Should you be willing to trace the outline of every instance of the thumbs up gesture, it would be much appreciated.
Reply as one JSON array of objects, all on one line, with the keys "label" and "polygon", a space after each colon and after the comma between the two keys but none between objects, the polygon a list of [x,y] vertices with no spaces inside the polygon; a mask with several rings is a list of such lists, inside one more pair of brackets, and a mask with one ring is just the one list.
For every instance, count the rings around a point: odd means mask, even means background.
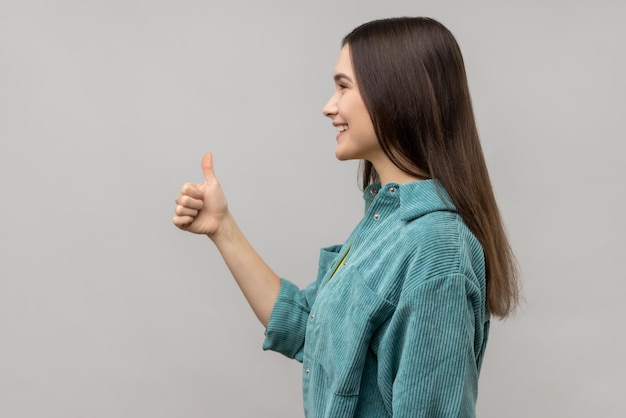
[{"label": "thumbs up gesture", "polygon": [[175,215],[172,222],[180,229],[199,234],[205,234],[211,237],[218,233],[223,220],[228,213],[228,208],[225,196],[217,179],[214,174],[212,153],[209,152],[204,155],[202,161],[202,168],[204,175],[204,182],[199,184],[193,183],[185,183],[182,188],[180,194],[176,199]]}]

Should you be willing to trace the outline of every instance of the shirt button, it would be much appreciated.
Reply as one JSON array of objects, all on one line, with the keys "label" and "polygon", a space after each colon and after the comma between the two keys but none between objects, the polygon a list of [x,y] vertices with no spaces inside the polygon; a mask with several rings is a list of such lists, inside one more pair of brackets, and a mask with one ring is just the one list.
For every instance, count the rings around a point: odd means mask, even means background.
[{"label": "shirt button", "polygon": [[306,367],[305,372],[307,375],[310,374],[310,370],[311,369],[307,368]]},{"label": "shirt button", "polygon": [[373,216],[375,220],[379,220],[380,219],[380,215],[378,214],[376,214]]},{"label": "shirt button", "polygon": [[371,190],[370,188],[370,192],[372,195],[376,195],[378,192],[378,190],[374,188],[372,188]]},{"label": "shirt button", "polygon": [[395,187],[390,187],[389,190],[390,193],[395,193],[396,189]]},{"label": "shirt button", "polygon": [[310,318],[313,319],[315,318],[315,314],[310,314]]}]

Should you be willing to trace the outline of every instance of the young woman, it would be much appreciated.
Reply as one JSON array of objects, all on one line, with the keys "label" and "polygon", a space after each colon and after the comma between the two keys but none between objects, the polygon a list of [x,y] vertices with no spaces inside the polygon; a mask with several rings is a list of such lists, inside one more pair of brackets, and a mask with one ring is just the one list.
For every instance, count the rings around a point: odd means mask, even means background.
[{"label": "young woman", "polygon": [[362,159],[365,215],[344,244],[321,249],[317,280],[303,290],[276,275],[250,246],[229,212],[226,200],[213,171],[212,154],[203,157],[204,183],[184,185],[176,201],[174,224],[184,230],[211,237],[258,318],[266,328],[264,348],[274,350],[303,363],[304,406],[307,417],[475,417],[478,378],[488,336],[490,315],[505,318],[516,307],[518,291],[514,258],[506,238],[478,138],[462,56],[454,37],[443,25],[429,18],[396,18],[364,23],[344,38],[334,73],[336,90],[322,111],[338,129],[336,155],[339,160]]}]

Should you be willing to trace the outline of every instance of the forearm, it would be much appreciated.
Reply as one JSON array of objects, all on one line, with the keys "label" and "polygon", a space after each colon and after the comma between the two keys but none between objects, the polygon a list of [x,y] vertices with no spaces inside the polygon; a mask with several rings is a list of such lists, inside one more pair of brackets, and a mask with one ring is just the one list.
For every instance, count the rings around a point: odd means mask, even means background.
[{"label": "forearm", "polygon": [[280,279],[263,260],[245,237],[231,215],[227,213],[221,224],[218,232],[210,237],[220,252],[230,271],[258,319],[266,328],[280,289]]}]

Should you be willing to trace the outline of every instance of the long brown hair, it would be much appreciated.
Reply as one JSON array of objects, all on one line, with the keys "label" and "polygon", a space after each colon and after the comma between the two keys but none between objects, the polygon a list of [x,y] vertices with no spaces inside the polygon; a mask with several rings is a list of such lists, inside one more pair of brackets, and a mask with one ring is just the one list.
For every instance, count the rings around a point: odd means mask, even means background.
[{"label": "long brown hair", "polygon": [[[506,235],[490,181],[475,122],[463,59],[458,45],[452,33],[440,23],[430,18],[410,18],[406,17],[372,21],[359,26],[344,38],[343,45],[348,45],[358,86],[373,123],[381,148],[392,162],[403,171],[416,177],[437,179],[449,195],[464,221],[482,245],[485,256],[487,276],[487,307],[492,314],[504,318],[511,314],[518,304],[519,292],[517,265]],[[365,160],[363,164],[363,187],[379,180],[373,165]]]}]

